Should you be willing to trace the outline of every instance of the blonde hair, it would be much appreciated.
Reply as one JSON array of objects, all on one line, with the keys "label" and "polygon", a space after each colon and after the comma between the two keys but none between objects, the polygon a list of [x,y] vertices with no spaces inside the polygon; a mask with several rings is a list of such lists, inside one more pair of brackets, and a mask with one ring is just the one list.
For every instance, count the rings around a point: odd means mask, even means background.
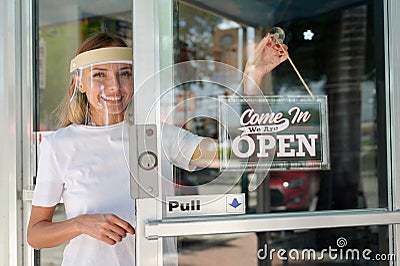
[{"label": "blonde hair", "polygon": [[[75,86],[77,85],[78,79],[77,75],[78,71],[75,71],[75,73],[71,74],[71,79],[67,94],[64,98],[59,106],[58,105],[57,111],[59,111],[59,127],[65,127],[73,123],[78,124],[85,124],[89,115],[88,110],[88,103],[85,92],[84,94],[78,90],[75,91]],[[107,33],[98,33],[91,36],[82,42],[77,51],[76,55],[80,54],[84,52],[96,49],[108,47],[127,47],[126,43],[119,37],[113,34]],[[72,94],[76,93],[76,95]]]}]

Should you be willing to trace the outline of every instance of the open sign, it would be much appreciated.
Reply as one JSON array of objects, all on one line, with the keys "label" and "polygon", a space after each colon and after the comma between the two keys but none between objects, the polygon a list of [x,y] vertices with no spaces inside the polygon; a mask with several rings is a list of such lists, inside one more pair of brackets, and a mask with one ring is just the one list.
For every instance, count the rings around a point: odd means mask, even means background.
[{"label": "open sign", "polygon": [[220,121],[219,136],[221,169],[226,170],[252,170],[256,168],[265,170],[312,169],[330,169],[329,148],[327,106],[327,96],[317,96],[314,100],[307,96],[274,96],[238,97],[220,96]]}]

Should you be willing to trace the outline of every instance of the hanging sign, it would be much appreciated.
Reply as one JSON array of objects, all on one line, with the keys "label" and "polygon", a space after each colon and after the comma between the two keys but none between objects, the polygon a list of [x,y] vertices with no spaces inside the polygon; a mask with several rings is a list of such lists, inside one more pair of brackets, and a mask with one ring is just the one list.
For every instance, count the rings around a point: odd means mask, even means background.
[{"label": "hanging sign", "polygon": [[317,169],[330,169],[329,154],[328,121],[327,110],[327,96],[316,96],[314,100],[308,96],[248,96],[244,97],[236,96],[220,96],[219,101],[219,117],[220,121],[219,136],[221,170],[243,170],[254,171],[255,169],[264,170]]}]

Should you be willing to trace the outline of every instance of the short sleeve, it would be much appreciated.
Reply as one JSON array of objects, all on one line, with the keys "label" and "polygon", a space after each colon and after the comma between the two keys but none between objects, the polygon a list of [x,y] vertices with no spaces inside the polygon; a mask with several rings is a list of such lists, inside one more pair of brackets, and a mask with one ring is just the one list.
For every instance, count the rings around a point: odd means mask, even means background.
[{"label": "short sleeve", "polygon": [[38,168],[37,176],[36,180],[36,184],[33,197],[32,205],[36,206],[49,207],[56,205],[60,201],[61,197],[64,187],[64,183],[62,180],[61,172],[59,167],[59,163],[54,153],[53,149],[48,140],[44,138],[40,145],[40,150]]},{"label": "short sleeve", "polygon": [[162,124],[161,136],[162,142],[162,150],[166,156],[169,161],[173,164],[178,167],[186,170],[193,171],[196,167],[190,165],[190,161],[196,148],[204,138],[196,135],[184,129],[166,124]]}]

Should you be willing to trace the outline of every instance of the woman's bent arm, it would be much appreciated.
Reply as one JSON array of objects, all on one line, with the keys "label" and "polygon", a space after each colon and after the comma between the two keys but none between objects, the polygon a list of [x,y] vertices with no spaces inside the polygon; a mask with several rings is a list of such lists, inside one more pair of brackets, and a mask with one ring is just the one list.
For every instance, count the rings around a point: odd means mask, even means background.
[{"label": "woman's bent arm", "polygon": [[79,216],[74,218],[59,222],[52,222],[54,211],[56,206],[50,207],[43,207],[33,206],[28,227],[27,238],[28,242],[33,248],[38,249],[58,246],[82,234],[86,234],[92,237],[112,245],[123,240],[127,233],[135,234],[134,228],[127,222],[112,214],[88,214]]},{"label": "woman's bent arm", "polygon": [[53,223],[52,220],[54,212],[56,206],[50,207],[44,207],[32,206],[31,216],[28,227],[27,238],[28,242],[33,248],[38,249],[58,246],[72,239],[80,234],[77,226],[76,219],[71,219],[66,221]]}]

